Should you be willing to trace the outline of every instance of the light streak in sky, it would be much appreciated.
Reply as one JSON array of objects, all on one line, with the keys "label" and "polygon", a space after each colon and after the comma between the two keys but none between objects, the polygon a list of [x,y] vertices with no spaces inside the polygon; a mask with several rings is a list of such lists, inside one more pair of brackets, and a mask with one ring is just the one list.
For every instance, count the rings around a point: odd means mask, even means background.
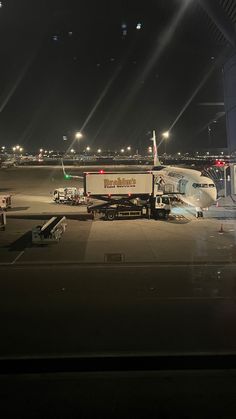
[{"label": "light streak in sky", "polygon": [[186,11],[190,4],[192,0],[183,0],[181,5],[175,14],[162,33],[158,35],[158,45],[156,48],[156,43],[153,51],[151,54],[150,58],[144,67],[143,71],[138,76],[132,87],[129,91],[126,100],[126,102],[122,104],[122,108],[119,110],[118,115],[115,122],[113,120],[113,128],[123,118],[132,102],[134,101],[136,96],[148,77],[154,66],[156,65],[162,54],[172,39],[176,30],[184,16]]},{"label": "light streak in sky", "polygon": [[[113,75],[105,86],[99,97],[91,110],[88,115],[86,119],[80,129],[79,132],[83,133],[84,130],[96,111],[99,106],[107,94],[111,86],[115,80],[118,76],[123,67],[122,65],[119,65]],[[66,152],[68,153],[71,148],[72,147],[73,147],[76,141],[76,138],[74,138],[72,142],[68,148]]]},{"label": "light streak in sky", "polygon": [[0,112],[4,112],[3,111],[7,105],[17,89],[28,70],[29,66],[30,66],[32,61],[32,57],[31,57],[24,66],[21,70],[14,84],[13,84],[8,92],[0,98]]},{"label": "light streak in sky", "polygon": [[184,105],[175,119],[171,125],[168,130],[171,131],[176,124],[179,120],[183,114],[192,102],[193,100],[206,82],[209,77],[218,65],[219,65],[223,58],[225,53],[223,52],[210,68],[203,77],[202,79],[192,93],[189,98]]}]

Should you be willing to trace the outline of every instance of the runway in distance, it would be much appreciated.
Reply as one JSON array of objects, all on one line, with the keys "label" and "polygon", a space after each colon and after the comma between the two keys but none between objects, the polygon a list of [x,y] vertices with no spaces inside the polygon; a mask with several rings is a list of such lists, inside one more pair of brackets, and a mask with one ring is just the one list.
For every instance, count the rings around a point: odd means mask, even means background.
[{"label": "runway in distance", "polygon": [[152,139],[153,143],[154,159],[154,165],[152,172],[158,176],[157,181],[165,191],[165,193],[173,193],[177,195],[180,200],[187,204],[196,208],[196,217],[203,217],[203,210],[214,204],[217,199],[217,190],[215,184],[209,177],[203,176],[201,172],[193,169],[182,168],[174,166],[162,166],[159,160],[157,148],[155,131],[154,130]]}]

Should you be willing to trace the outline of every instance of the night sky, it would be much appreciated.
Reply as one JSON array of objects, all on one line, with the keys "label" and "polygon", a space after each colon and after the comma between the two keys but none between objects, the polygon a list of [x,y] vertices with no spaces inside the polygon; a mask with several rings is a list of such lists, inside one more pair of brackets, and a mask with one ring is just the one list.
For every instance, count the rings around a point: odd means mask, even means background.
[{"label": "night sky", "polygon": [[[214,119],[217,112],[223,112],[223,107],[212,107],[200,106],[202,102],[223,102],[222,66],[216,62],[225,46],[216,43],[210,31],[206,16],[195,0],[182,0],[80,0],[39,0],[3,0],[0,10],[0,49],[1,55],[0,78],[0,145],[10,146],[19,143],[29,150],[37,150],[40,146],[60,150],[69,145],[77,130],[82,130],[84,136],[80,148],[88,144],[91,148],[114,149],[130,145],[134,148],[145,149],[150,145],[150,131],[155,128],[158,134],[170,128],[179,113],[207,72],[214,68],[207,81],[173,128],[167,146],[168,152],[197,150],[206,147],[226,147],[225,117],[210,125],[211,131],[207,128],[208,122]],[[63,135],[68,136],[68,142],[63,141]]]}]

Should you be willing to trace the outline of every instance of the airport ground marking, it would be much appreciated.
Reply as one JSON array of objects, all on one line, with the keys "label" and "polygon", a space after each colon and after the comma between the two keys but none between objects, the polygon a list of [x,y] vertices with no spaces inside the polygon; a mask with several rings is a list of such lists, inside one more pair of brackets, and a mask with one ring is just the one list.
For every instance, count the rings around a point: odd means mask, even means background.
[{"label": "airport ground marking", "polygon": [[25,251],[21,251],[11,263],[11,264],[15,264],[15,261],[16,263],[18,259],[23,255]]},{"label": "airport ground marking", "polygon": [[218,266],[225,268],[232,268],[236,269],[236,260],[208,261],[210,262],[204,261],[190,263],[186,261],[178,262],[174,261],[166,262],[165,261],[159,262],[141,262],[136,263],[132,262],[114,263],[95,262],[88,262],[68,260],[60,261],[56,260],[48,261],[50,260],[40,261],[28,261],[20,262],[16,263],[23,254],[25,252],[23,251],[11,262],[0,262],[0,266],[10,266],[14,265],[14,268],[20,268],[36,266],[40,268],[51,266],[68,266],[72,268],[76,266],[81,268],[88,269],[94,267],[104,269],[104,267],[113,269],[116,268],[122,269],[133,268],[141,268],[143,269],[157,267],[167,268],[174,267],[188,267],[201,268],[205,267],[210,268],[214,268]]}]

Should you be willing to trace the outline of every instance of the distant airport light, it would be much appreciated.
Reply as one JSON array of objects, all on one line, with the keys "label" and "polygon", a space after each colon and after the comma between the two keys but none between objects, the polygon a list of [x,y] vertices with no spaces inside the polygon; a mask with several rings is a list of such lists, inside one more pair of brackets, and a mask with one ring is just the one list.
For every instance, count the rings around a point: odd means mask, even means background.
[{"label": "distant airport light", "polygon": [[40,151],[41,154],[44,150],[43,149],[43,148],[40,148],[39,152]]},{"label": "distant airport light", "polygon": [[131,149],[130,145],[129,147],[128,145],[127,150],[130,151]]},{"label": "distant airport light", "polygon": [[100,148],[96,151],[99,153],[101,153],[101,149]]},{"label": "distant airport light", "polygon": [[75,135],[76,139],[78,139],[82,138],[83,135],[82,134],[79,130],[78,133],[77,131]]},{"label": "distant airport light", "polygon": [[121,149],[121,153],[124,153],[124,149]]},{"label": "distant airport light", "polygon": [[11,148],[14,150],[12,151],[16,151],[16,147]]},{"label": "distant airport light", "polygon": [[19,144],[18,146],[17,144],[16,149],[19,150],[20,148]]},{"label": "distant airport light", "polygon": [[221,160],[216,160],[215,165],[216,166],[221,167],[225,166],[225,161]]},{"label": "distant airport light", "polygon": [[90,147],[88,145],[86,148],[86,151],[90,151]]},{"label": "distant airport light", "polygon": [[21,146],[19,150],[21,153],[23,150],[23,148]]},{"label": "distant airport light", "polygon": [[181,152],[178,152],[179,157],[181,154]]},{"label": "distant airport light", "polygon": [[76,151],[73,149],[70,150],[72,154],[73,153]]},{"label": "distant airport light", "polygon": [[169,132],[170,131],[165,131],[166,132],[163,132],[162,136],[164,137],[162,138],[168,139],[170,135]]}]

